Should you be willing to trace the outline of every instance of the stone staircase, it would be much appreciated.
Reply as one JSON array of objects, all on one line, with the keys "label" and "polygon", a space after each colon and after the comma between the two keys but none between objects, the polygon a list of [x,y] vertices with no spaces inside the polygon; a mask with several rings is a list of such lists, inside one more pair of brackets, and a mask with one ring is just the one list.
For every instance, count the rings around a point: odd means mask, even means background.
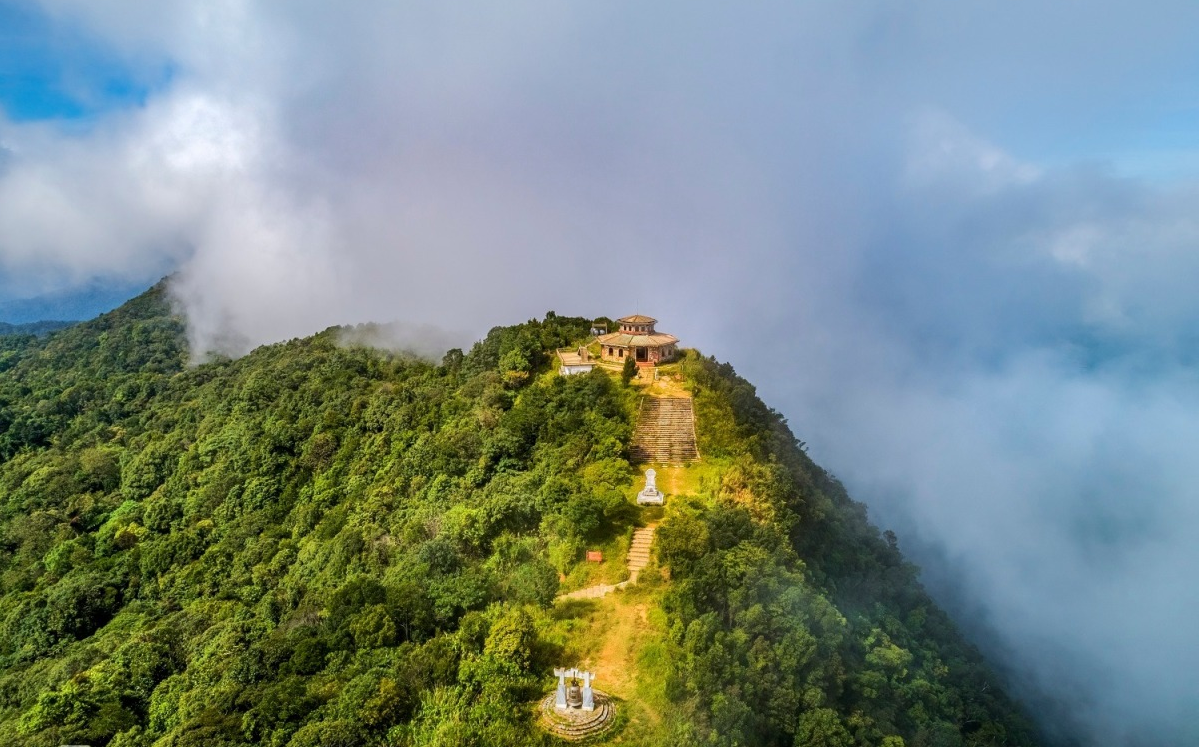
[{"label": "stone staircase", "polygon": [[656,525],[636,529],[633,536],[628,554],[628,567],[630,574],[628,583],[632,584],[637,582],[640,573],[649,563],[652,544]]},{"label": "stone staircase", "polygon": [[699,454],[696,442],[693,408],[691,397],[662,397],[646,396],[642,400],[630,455],[634,462],[647,463],[669,463],[680,464],[698,460]]}]

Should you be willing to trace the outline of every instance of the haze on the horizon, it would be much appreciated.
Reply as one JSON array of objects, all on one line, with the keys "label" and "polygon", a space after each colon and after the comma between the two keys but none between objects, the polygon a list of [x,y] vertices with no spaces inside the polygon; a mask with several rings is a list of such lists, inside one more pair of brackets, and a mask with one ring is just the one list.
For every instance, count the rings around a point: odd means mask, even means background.
[{"label": "haze on the horizon", "polygon": [[187,312],[194,353],[236,352],[337,324],[376,321],[462,331],[464,338],[551,310],[574,315],[649,313],[684,341],[736,364],[882,524],[894,527],[947,602],[980,634],[1045,722],[1094,745],[1192,744],[1199,741],[1199,649],[1191,635],[1199,594],[1190,576],[1199,566],[1199,368],[1199,142],[1199,6],[1189,2],[826,3],[354,3],[352,11],[326,3],[49,0],[0,4],[0,302],[100,285],[131,287],[175,270],[173,291]]}]

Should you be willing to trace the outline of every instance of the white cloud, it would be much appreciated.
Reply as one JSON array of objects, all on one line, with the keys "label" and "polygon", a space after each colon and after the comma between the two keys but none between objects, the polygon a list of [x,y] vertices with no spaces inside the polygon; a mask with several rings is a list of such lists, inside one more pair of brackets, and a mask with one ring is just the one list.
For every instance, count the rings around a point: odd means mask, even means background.
[{"label": "white cloud", "polygon": [[1184,180],[1161,186],[1115,175],[1102,163],[1060,165],[1055,148],[1078,153],[1082,136],[1117,138],[1193,96],[1195,4],[1110,2],[1100,13],[1019,1],[985,8],[944,1],[910,7],[869,2],[753,5],[523,2],[457,5],[212,2],[55,2],[50,12],[109,41],[129,60],[171,61],[176,75],[141,108],[112,114],[80,131],[43,124],[0,124],[0,266],[11,282],[49,286],[174,264],[195,352],[234,351],[344,323],[402,320],[427,343],[426,325],[474,334],[553,309],[562,314],[653,313],[686,342],[733,360],[790,419],[800,436],[932,564],[949,557],[969,596],[963,605],[989,620],[1018,670],[1066,699],[1073,716],[1119,735],[1141,731],[1159,742],[1192,738],[1187,711],[1199,698],[1186,632],[1199,603],[1172,574],[1197,564],[1190,539],[1199,531],[1190,454],[1199,415],[1194,373],[1199,190]]},{"label": "white cloud", "polygon": [[914,135],[907,166],[907,177],[915,186],[926,188],[932,184],[950,180],[955,187],[967,186],[991,192],[1011,186],[1031,183],[1043,175],[1041,170],[1032,164],[1020,161],[993,144],[979,137],[943,112],[929,111],[915,117],[911,129]]}]

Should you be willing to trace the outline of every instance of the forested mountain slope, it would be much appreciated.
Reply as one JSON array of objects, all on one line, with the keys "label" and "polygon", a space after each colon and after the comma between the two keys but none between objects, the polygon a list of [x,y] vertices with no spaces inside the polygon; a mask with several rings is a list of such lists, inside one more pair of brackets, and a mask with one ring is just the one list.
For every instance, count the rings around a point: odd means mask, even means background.
[{"label": "forested mountain slope", "polygon": [[72,326],[77,322],[48,320],[27,323],[15,324],[0,321],[0,336],[17,335],[27,335],[40,336]]},{"label": "forested mountain slope", "polygon": [[[256,350],[243,358],[188,367],[182,328],[158,287],[109,314],[44,338],[0,337],[0,745],[519,745],[555,743],[537,729],[531,704],[552,686],[551,666],[570,665],[572,619],[553,598],[584,575],[583,551],[591,546],[619,547],[644,518],[631,501],[637,471],[626,460],[639,393],[604,372],[565,378],[550,373],[549,352],[584,338],[590,320],[557,317],[494,330],[467,354],[451,350],[440,363],[338,343],[337,330]],[[731,368],[691,353],[677,371],[695,399],[703,467],[695,491],[669,500],[657,531],[656,566],[639,592],[657,624],[651,662],[661,702],[623,703],[623,720],[608,738],[626,745],[1034,745],[1031,731],[979,657],[920,589],[913,570],[836,482],[808,459],[784,423]]]}]

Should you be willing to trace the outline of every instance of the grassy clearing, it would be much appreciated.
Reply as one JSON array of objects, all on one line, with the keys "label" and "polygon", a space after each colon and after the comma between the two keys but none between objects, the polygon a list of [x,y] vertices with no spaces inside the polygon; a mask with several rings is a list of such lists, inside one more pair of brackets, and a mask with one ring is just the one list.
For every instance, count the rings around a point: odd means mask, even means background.
[{"label": "grassy clearing", "polygon": [[666,628],[666,618],[660,607],[663,584],[652,582],[638,585],[596,600],[569,600],[560,602],[549,612],[550,624],[542,639],[559,649],[562,662],[596,672],[596,687],[616,697],[624,726],[600,744],[647,745],[662,745],[666,730],[665,717],[670,706],[664,690],[671,654]]},{"label": "grassy clearing", "polygon": [[585,561],[575,565],[560,585],[559,593],[566,593],[578,589],[601,584],[615,584],[628,578],[627,557],[633,530],[631,528],[624,533],[604,543],[594,543],[587,545],[586,550],[598,550],[603,554],[604,560],[598,563]]},{"label": "grassy clearing", "polygon": [[721,479],[728,466],[727,460],[720,459],[712,460],[706,460],[685,465],[657,464],[642,465],[637,468],[638,476],[630,487],[628,495],[635,501],[637,493],[645,486],[645,470],[651,467],[656,471],[658,489],[667,496],[667,503],[672,496],[695,496],[715,493],[719,487]]}]

